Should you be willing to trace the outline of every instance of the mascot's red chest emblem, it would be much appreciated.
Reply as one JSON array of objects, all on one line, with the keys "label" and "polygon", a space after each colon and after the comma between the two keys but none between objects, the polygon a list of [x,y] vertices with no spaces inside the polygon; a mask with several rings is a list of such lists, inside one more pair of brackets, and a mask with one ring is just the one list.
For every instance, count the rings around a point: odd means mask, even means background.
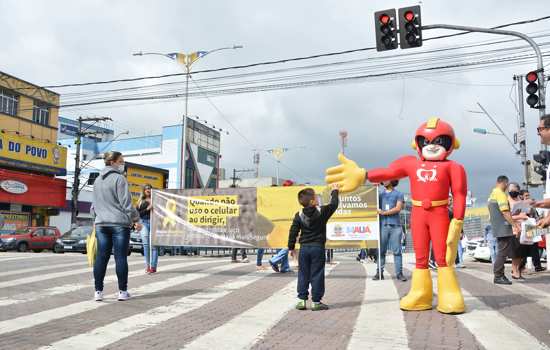
[{"label": "mascot's red chest emblem", "polygon": [[417,181],[426,183],[429,182],[434,182],[438,181],[437,176],[437,166],[433,166],[433,168],[431,169],[426,168],[424,164],[422,164],[422,167],[417,169],[416,173],[417,177]]}]

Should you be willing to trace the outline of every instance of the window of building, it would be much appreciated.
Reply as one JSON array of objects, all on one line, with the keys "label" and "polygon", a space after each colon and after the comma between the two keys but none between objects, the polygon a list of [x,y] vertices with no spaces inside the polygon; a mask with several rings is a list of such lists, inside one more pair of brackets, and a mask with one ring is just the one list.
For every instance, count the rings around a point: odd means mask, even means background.
[{"label": "window of building", "polygon": [[0,112],[10,115],[15,116],[17,115],[19,100],[19,96],[16,95],[4,89],[0,89]]},{"label": "window of building", "polygon": [[49,106],[45,104],[35,101],[33,108],[33,122],[43,125],[49,125]]}]

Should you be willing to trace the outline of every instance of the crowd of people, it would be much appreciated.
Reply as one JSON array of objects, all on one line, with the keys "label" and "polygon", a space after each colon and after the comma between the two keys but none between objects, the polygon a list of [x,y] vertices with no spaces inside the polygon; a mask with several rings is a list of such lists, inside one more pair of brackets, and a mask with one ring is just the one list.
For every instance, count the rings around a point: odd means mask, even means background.
[{"label": "crowd of people", "polygon": [[544,214],[536,209],[540,204],[534,201],[527,190],[520,188],[519,184],[509,181],[507,176],[502,175],[497,178],[496,185],[490,195],[488,203],[491,225],[486,231],[487,240],[489,244],[492,258],[495,284],[513,284],[505,275],[505,263],[508,258],[512,260],[511,271],[512,280],[524,281],[523,273],[525,270],[528,257],[531,257],[536,273],[546,269],[542,266],[539,251],[539,244],[544,242],[543,236],[537,236],[533,239],[526,239],[526,226],[521,223],[533,219],[540,222]]}]

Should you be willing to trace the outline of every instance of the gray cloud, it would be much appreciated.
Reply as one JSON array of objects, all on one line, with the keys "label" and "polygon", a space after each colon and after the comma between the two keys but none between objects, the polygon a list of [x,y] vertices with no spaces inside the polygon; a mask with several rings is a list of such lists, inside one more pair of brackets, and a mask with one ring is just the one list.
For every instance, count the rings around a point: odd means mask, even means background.
[{"label": "gray cloud", "polygon": [[[194,3],[178,1],[90,1],[86,2],[62,1],[49,2],[8,0],[0,3],[0,18],[3,24],[3,48],[0,52],[1,70],[38,84],[53,84],[181,72],[175,64],[160,57],[132,57],[132,53],[140,50],[168,52],[207,49],[234,44],[243,44],[245,49],[214,54],[196,63],[196,70],[375,45],[371,14],[378,9],[410,5],[401,1],[281,1],[277,2],[237,1],[203,1]],[[281,167],[281,175],[301,181],[321,181],[326,167],[334,164],[338,150],[338,130],[349,130],[349,155],[365,167],[383,166],[403,154],[414,154],[409,145],[416,127],[428,117],[439,116],[452,122],[464,146],[451,157],[464,164],[470,177],[470,188],[484,201],[497,175],[504,173],[517,180],[522,179],[519,160],[502,137],[473,135],[472,127],[494,129],[487,119],[467,112],[481,102],[496,118],[508,134],[512,135],[516,127],[514,107],[508,97],[512,83],[512,75],[527,72],[535,65],[518,65],[514,67],[432,75],[421,78],[391,79],[344,85],[259,93],[212,98],[213,103],[223,112],[224,118],[204,99],[190,100],[190,114],[198,115],[231,132],[223,140],[223,167],[252,167],[252,147],[307,146],[306,150],[296,150],[285,154],[284,163],[294,171]],[[422,6],[424,23],[447,23],[490,26],[547,14],[547,2],[540,0],[523,7],[516,1],[479,1],[467,0],[459,2],[424,0]],[[84,107],[61,113],[69,118],[84,114],[110,115],[117,129],[129,129],[135,136],[160,132],[160,126],[178,123],[183,109],[183,100],[122,106]],[[492,39],[486,35],[473,34],[464,37],[426,42],[425,49]],[[535,128],[538,113],[527,109],[530,155],[539,149]],[[390,56],[403,52],[398,50],[387,53],[369,52],[347,56],[356,58]],[[526,32],[546,30],[549,25],[544,22],[514,28]],[[263,154],[262,174],[274,174],[275,163]],[[250,140],[250,144],[227,124],[226,117]],[[507,86],[470,86],[487,83]],[[445,32],[424,33],[426,37]],[[78,89],[58,89],[63,93]]]}]

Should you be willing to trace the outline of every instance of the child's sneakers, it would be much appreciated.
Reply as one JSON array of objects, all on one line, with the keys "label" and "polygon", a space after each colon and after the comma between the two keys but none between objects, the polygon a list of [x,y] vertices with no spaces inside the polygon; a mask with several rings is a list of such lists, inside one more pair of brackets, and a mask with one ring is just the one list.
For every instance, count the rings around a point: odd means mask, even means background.
[{"label": "child's sneakers", "polygon": [[306,300],[304,300],[300,299],[296,305],[295,309],[296,308],[298,310],[305,310],[307,309]]},{"label": "child's sneakers", "polygon": [[318,311],[327,310],[330,308],[325,304],[324,304],[321,302],[313,302],[311,308],[312,311]]}]

